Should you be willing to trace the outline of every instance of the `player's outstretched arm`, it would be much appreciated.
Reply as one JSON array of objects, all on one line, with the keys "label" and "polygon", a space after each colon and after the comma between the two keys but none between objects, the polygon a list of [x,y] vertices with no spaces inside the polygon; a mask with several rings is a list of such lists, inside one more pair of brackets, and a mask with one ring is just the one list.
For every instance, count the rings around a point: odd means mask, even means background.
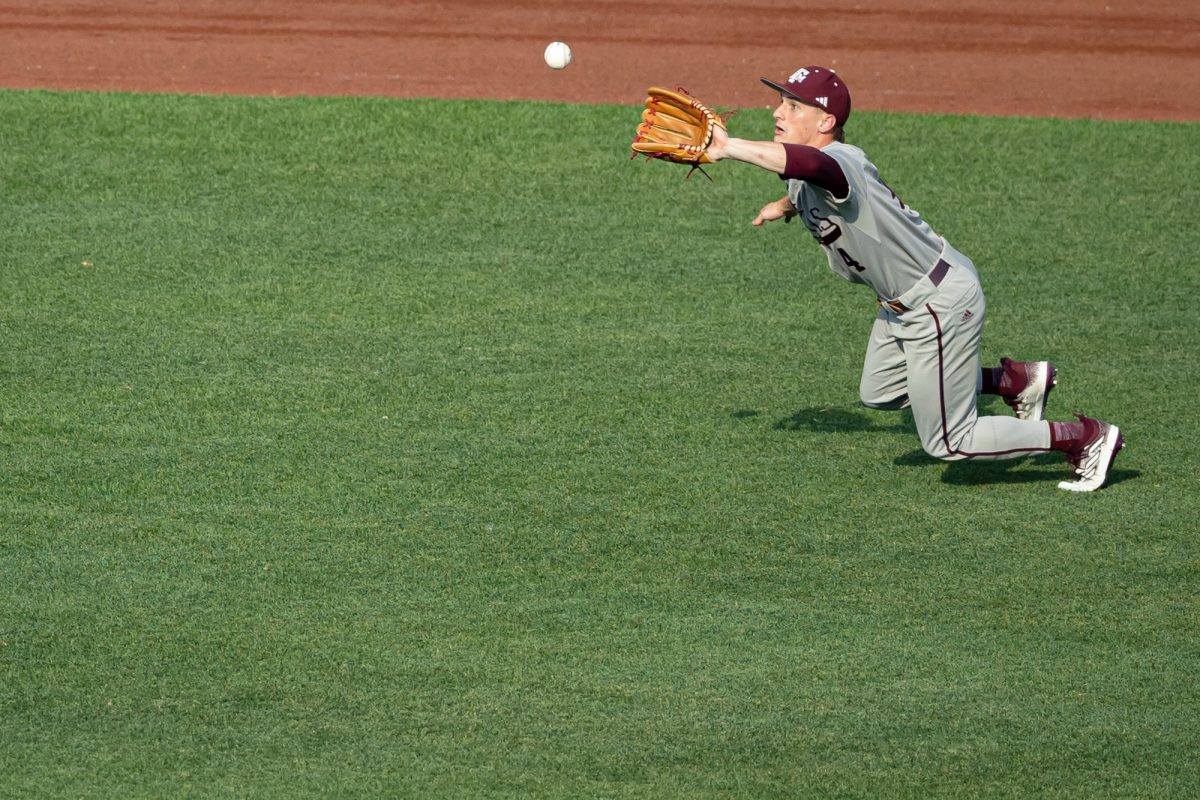
[{"label": "player's outstretched arm", "polygon": [[[848,197],[850,188],[845,174],[838,161],[814,145],[746,140],[729,137],[726,131],[716,128],[707,153],[710,160],[733,159],[752,164],[787,178],[809,182],[827,191],[833,199],[840,202]],[[827,136],[817,141],[833,142],[832,138]]]},{"label": "player's outstretched arm", "polygon": [[775,142],[755,141],[730,137],[724,129],[715,126],[712,140],[706,152],[711,160],[733,159],[754,165],[778,174],[783,174],[787,164],[786,150],[782,144]]}]

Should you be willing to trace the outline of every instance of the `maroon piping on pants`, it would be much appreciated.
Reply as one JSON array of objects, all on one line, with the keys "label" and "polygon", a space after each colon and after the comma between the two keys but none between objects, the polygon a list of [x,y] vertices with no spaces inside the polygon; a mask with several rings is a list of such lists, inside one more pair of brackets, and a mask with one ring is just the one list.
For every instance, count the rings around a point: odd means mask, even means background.
[{"label": "maroon piping on pants", "polygon": [[948,431],[948,419],[946,409],[946,399],[944,373],[943,331],[939,317],[930,304],[926,304],[926,309],[934,321],[937,331],[939,386],[939,395],[941,419],[942,439],[944,447],[949,454],[960,455],[967,458],[985,456],[999,456],[1017,453],[1032,453],[1051,452],[1054,448],[1015,448],[1007,450],[996,451],[972,452],[951,448]]}]

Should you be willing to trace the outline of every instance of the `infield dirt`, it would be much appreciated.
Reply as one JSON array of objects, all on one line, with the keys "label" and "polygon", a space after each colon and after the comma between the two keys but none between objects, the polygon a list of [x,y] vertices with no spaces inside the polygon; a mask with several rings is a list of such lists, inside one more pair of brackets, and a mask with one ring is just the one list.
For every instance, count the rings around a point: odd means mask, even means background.
[{"label": "infield dirt", "polygon": [[[0,84],[6,87],[270,95],[355,95],[555,100],[639,105],[647,85],[682,86],[718,106],[770,106],[775,99],[757,77],[784,78],[798,66],[816,63],[832,66],[845,76],[858,109],[945,113],[1200,121],[1200,4],[1192,0],[1100,0],[881,0],[810,8],[776,0],[728,0],[691,2],[620,0],[391,2],[384,0],[42,0],[0,6]],[[570,43],[576,59],[567,70],[551,71],[541,62],[544,44],[556,39]]]}]

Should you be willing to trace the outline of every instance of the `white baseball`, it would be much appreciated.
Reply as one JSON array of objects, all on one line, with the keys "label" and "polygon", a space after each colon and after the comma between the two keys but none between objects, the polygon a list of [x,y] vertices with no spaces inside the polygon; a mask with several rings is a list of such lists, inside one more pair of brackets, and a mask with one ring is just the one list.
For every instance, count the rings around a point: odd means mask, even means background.
[{"label": "white baseball", "polygon": [[554,41],[547,46],[544,53],[544,59],[548,67],[557,70],[564,69],[571,61],[572,55],[570,47],[562,41]]}]

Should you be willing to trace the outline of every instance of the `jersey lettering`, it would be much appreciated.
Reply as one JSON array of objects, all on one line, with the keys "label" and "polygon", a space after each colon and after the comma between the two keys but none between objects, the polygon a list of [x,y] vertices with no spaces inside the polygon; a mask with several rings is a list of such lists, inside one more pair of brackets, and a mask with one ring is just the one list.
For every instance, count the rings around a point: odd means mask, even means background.
[{"label": "jersey lettering", "polygon": [[841,227],[827,217],[820,216],[818,208],[812,207],[802,213],[801,217],[813,238],[821,245],[828,246],[841,237],[842,233]]},{"label": "jersey lettering", "polygon": [[842,229],[836,224],[827,219],[820,219],[817,224],[813,234],[816,239],[821,245],[828,246],[839,239],[842,235]]}]

